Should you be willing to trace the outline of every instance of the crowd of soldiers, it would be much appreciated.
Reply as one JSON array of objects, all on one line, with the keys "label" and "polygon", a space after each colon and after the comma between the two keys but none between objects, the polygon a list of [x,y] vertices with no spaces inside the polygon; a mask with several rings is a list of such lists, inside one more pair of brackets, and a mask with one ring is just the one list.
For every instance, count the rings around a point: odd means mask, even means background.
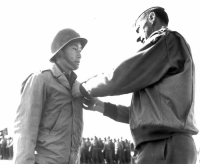
[{"label": "crowd of soldiers", "polygon": [[8,134],[2,131],[0,131],[0,160],[12,160],[13,156],[13,137],[9,137],[6,135]]},{"label": "crowd of soldiers", "polygon": [[113,139],[113,141],[110,137],[102,139],[95,136],[94,138],[84,138],[82,139],[81,152],[81,159],[80,157],[81,164],[130,164],[131,162],[131,156],[135,155],[134,154],[134,144],[127,140],[128,139],[123,140],[123,138],[119,139]]}]

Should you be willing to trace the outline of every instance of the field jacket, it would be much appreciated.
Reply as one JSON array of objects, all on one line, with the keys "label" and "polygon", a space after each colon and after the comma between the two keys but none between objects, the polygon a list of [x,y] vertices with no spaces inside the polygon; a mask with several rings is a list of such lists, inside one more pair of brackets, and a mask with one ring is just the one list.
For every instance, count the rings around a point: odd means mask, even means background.
[{"label": "field jacket", "polygon": [[82,94],[88,95],[95,97],[120,95],[123,94],[132,93],[132,99],[130,107],[118,106],[109,103],[105,103],[105,108],[104,115],[108,116],[115,120],[120,122],[129,123],[133,138],[136,145],[142,142],[160,139],[167,137],[177,132],[183,133],[194,134],[198,133],[194,117],[194,90],[195,72],[194,65],[189,46],[183,37],[177,32],[168,30],[167,28],[163,27],[151,35],[143,47],[132,57],[123,62],[110,74],[103,73],[91,78],[83,84],[87,92],[85,94],[83,89]]},{"label": "field jacket", "polygon": [[31,75],[27,80],[22,91],[20,104],[17,113],[15,124],[15,164],[35,164],[35,162],[42,164],[74,164],[78,162],[79,156],[79,149],[81,145],[81,137],[83,128],[82,97],[73,97],[73,87],[77,85],[76,76],[72,71],[71,77],[72,87],[65,76],[54,63],[51,68]]}]

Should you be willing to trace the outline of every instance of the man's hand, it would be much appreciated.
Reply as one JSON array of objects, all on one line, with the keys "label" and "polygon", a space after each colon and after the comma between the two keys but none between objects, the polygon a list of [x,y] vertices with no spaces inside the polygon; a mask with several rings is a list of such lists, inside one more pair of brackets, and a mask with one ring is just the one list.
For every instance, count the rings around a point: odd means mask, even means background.
[{"label": "man's hand", "polygon": [[95,108],[97,104],[100,100],[98,98],[94,97],[84,97],[83,102],[83,108],[87,110],[90,110],[95,111]]}]

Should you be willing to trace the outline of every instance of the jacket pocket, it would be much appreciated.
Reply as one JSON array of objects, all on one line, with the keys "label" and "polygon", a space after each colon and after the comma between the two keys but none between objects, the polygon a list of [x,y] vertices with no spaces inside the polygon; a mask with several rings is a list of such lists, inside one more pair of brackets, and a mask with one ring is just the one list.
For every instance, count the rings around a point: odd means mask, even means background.
[{"label": "jacket pocket", "polygon": [[168,139],[164,139],[161,145],[161,152],[162,152],[161,156],[163,160],[166,160],[167,156],[167,149]]},{"label": "jacket pocket", "polygon": [[59,114],[58,115],[58,116],[54,124],[51,129],[49,134],[51,134],[58,129],[58,128],[60,124],[61,116],[62,118],[63,109],[61,109]]},{"label": "jacket pocket", "polygon": [[152,151],[154,148],[155,154],[155,156],[158,156],[156,158],[160,160],[165,160],[167,155],[167,143],[168,139],[164,139],[160,140],[154,142],[156,143],[151,145],[152,147]]},{"label": "jacket pocket", "polygon": [[138,160],[145,163],[144,161],[154,161],[156,159],[158,161],[162,161],[166,160],[167,152],[167,143],[168,139],[161,139],[163,140],[158,140],[154,141],[146,142],[138,146],[137,150],[138,156]]}]

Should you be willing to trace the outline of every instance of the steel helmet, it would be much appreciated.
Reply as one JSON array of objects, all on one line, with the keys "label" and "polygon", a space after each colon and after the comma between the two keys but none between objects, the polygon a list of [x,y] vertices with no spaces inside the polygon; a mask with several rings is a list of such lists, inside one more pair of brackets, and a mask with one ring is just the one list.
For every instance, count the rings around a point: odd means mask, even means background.
[{"label": "steel helmet", "polygon": [[83,49],[87,42],[87,39],[80,37],[80,36],[77,32],[72,29],[68,28],[67,28],[65,29],[64,29],[58,32],[53,41],[51,47],[52,57],[50,59],[51,62],[55,61],[54,60],[54,58],[58,51],[60,50],[66,45],[70,42],[76,40],[80,41],[80,42],[82,46]]}]

